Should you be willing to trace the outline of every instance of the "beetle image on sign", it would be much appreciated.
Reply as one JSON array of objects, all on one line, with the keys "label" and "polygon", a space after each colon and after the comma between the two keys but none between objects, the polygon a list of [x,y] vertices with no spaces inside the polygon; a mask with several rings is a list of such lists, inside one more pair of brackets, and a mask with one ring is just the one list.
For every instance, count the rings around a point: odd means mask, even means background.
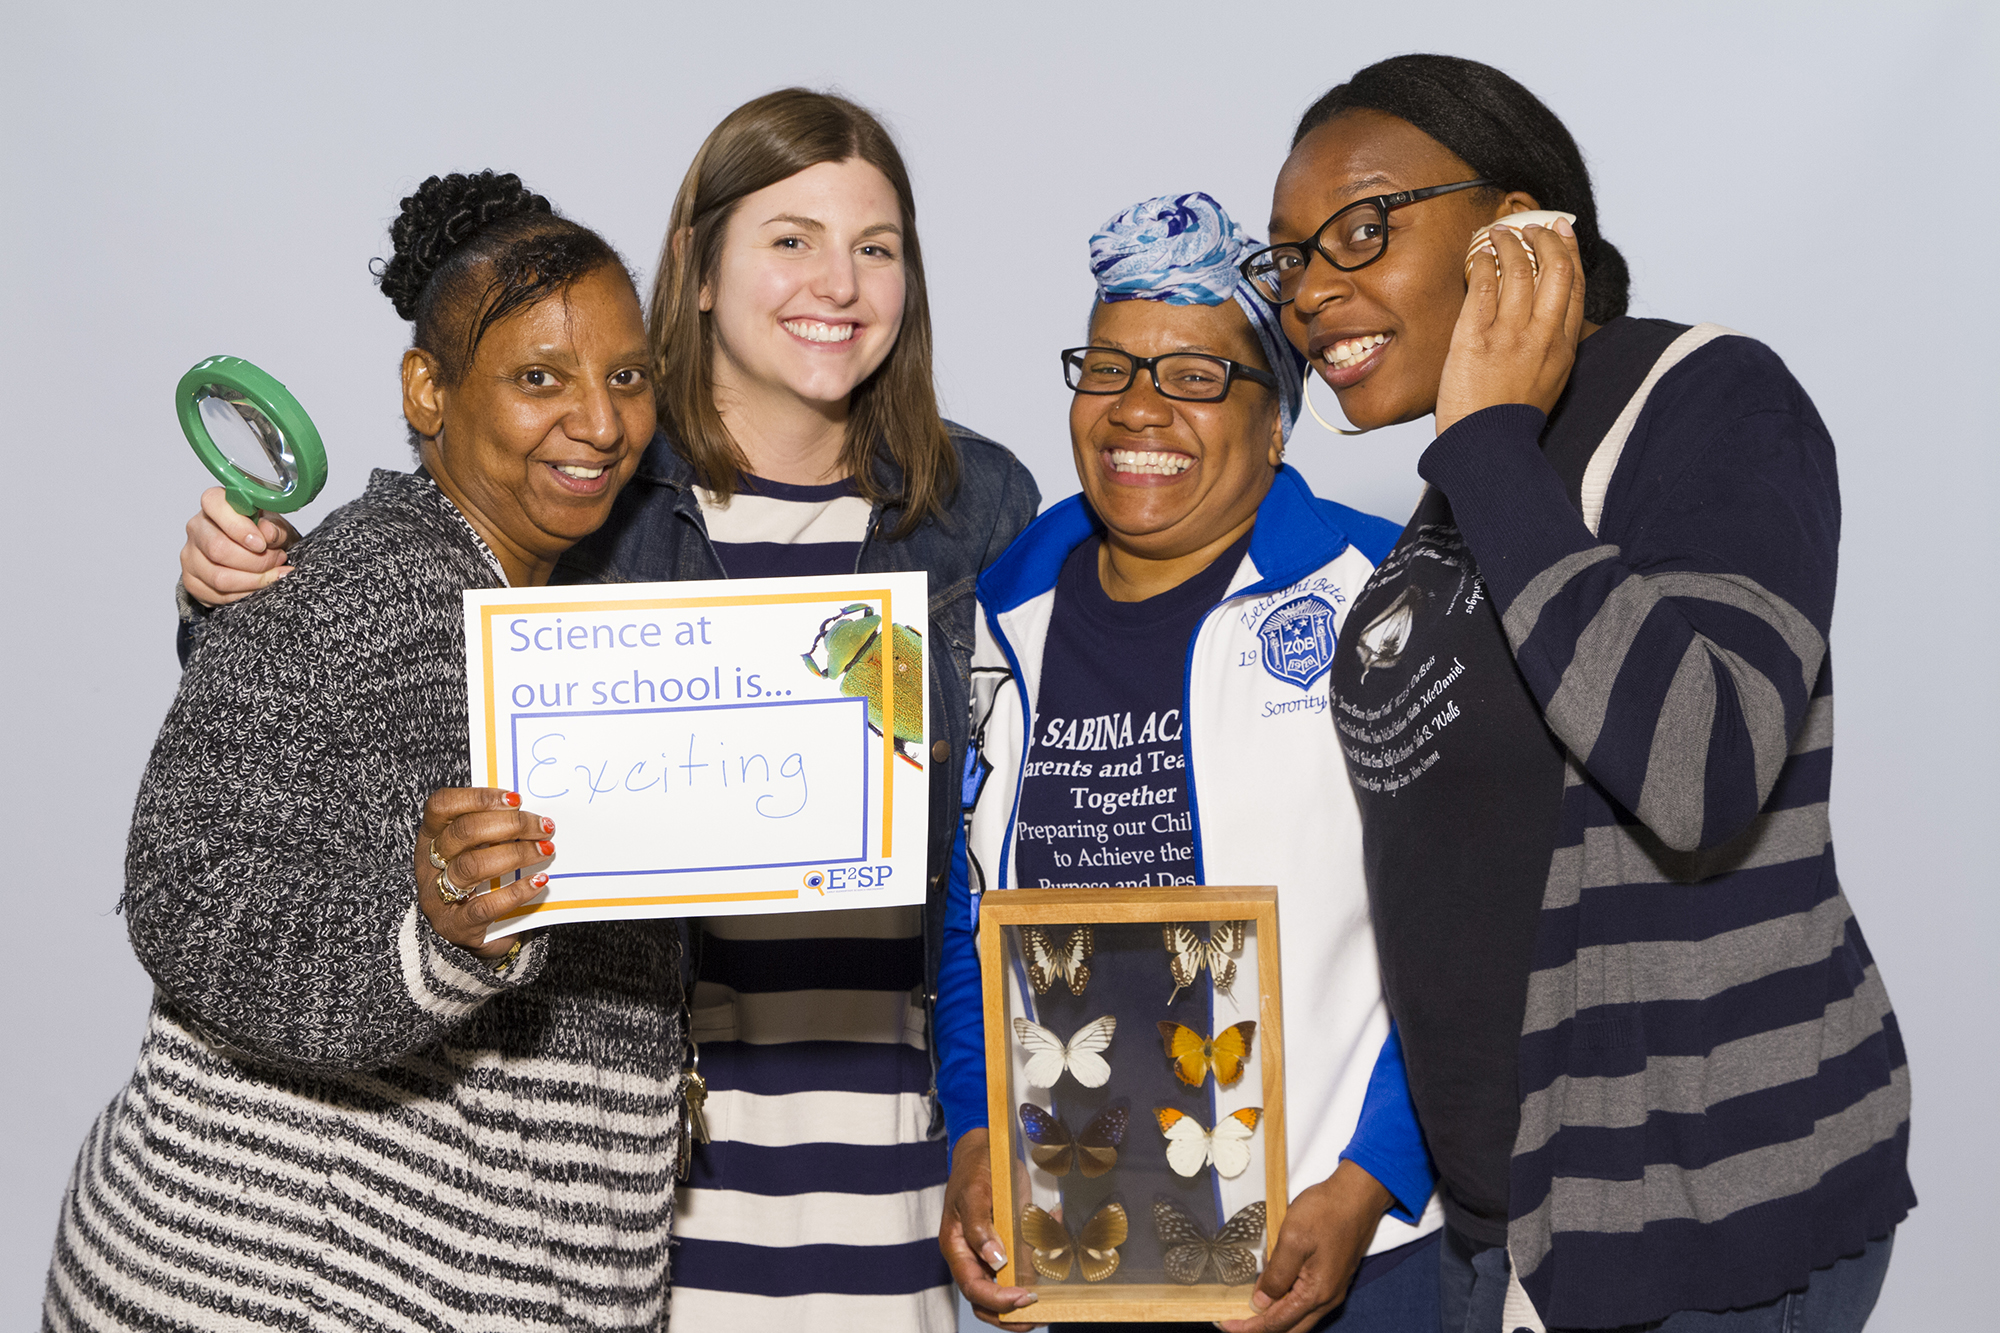
[{"label": "beetle image on sign", "polygon": [[[807,668],[822,679],[837,680],[843,695],[866,699],[869,725],[880,736],[883,710],[882,619],[868,603],[847,606],[823,623],[810,651],[800,654]],[[898,756],[920,768],[925,680],[921,634],[907,626],[892,625],[893,663],[894,746]],[[824,665],[814,657],[824,646]]]}]

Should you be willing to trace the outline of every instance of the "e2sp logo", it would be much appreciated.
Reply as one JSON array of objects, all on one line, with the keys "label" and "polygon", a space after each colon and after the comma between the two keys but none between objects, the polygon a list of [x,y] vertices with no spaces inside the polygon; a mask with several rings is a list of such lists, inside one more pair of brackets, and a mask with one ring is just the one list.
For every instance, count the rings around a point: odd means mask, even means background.
[{"label": "e2sp logo", "polygon": [[839,867],[809,871],[803,877],[804,888],[822,894],[880,888],[885,887],[893,873],[893,866],[885,864]]}]

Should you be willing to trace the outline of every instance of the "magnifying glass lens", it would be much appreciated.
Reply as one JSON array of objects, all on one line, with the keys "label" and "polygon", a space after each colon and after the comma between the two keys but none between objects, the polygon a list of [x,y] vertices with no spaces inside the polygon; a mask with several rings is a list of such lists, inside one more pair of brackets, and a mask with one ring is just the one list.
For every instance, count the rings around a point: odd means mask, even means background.
[{"label": "magnifying glass lens", "polygon": [[209,472],[221,482],[232,509],[247,516],[261,509],[276,513],[291,513],[312,502],[326,481],[326,456],[318,431],[298,401],[271,375],[239,357],[213,356],[198,363],[180,377],[175,389],[175,411],[184,436]]},{"label": "magnifying glass lens", "polygon": [[204,385],[196,394],[199,413],[213,443],[239,471],[250,479],[272,489],[289,492],[296,485],[299,473],[298,462],[283,432],[239,392],[220,385]]}]

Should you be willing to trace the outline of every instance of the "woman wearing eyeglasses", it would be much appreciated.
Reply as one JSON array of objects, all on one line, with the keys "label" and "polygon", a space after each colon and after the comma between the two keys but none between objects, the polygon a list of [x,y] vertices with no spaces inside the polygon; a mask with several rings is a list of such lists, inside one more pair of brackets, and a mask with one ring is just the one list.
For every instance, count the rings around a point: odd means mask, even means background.
[{"label": "woman wearing eyeglasses", "polygon": [[[991,1218],[983,1019],[972,925],[977,893],[1050,885],[1277,884],[1281,898],[1287,1086],[1284,1150],[1297,1187],[1262,1282],[1255,1332],[1313,1328],[1328,1316],[1345,1333],[1435,1326],[1437,1211],[1426,1212],[1433,1188],[1375,967],[1352,801],[1330,809],[1324,793],[1346,787],[1337,736],[1327,717],[1324,677],[1347,606],[1394,538],[1394,525],[1315,497],[1281,457],[1298,405],[1303,364],[1235,267],[1249,242],[1213,199],[1200,193],[1144,201],[1109,221],[1090,244],[1099,290],[1086,346],[1062,353],[1081,494],[1050,509],[982,576],[974,684],[978,785],[948,914],[939,1001],[940,1091],[955,1152],[939,1241],[961,1289],[986,1320],[1033,1304],[1031,1292],[993,1283],[1013,1228]],[[1131,960],[1098,956],[1088,986],[1097,995],[1165,979],[1156,959],[1135,979]],[[1146,1106],[1135,1105],[1123,1152],[1128,1175],[1163,1152]],[[1120,1255],[1130,1271],[1161,1268],[1151,1220],[1135,1216]],[[1182,1100],[1165,1065],[1154,1061],[1160,1101]],[[1187,1018],[1206,1027],[1199,989]],[[1142,810],[1139,820],[1093,812]],[[1119,1086],[1149,1076],[1129,1067]]]},{"label": "woman wearing eyeglasses", "polygon": [[[1243,268],[1281,310],[1285,331],[1361,430],[1434,414],[1438,433],[1418,464],[1431,489],[1347,615],[1332,676],[1334,711],[1360,811],[1382,974],[1447,1212],[1442,1295],[1446,1328],[1860,1329],[1874,1304],[1896,1226],[1915,1202],[1905,1169],[1910,1084],[1895,1016],[1836,877],[1827,816],[1833,697],[1827,651],[1840,516],[1833,446],[1807,395],[1767,347],[1724,329],[1626,317],[1626,265],[1598,230],[1589,178],[1570,135],[1530,92],[1491,67],[1443,56],[1404,56],[1364,69],[1305,113],[1275,190],[1271,246]],[[1525,210],[1574,214],[1550,227],[1493,231],[1490,251],[1466,254],[1475,230]]]}]

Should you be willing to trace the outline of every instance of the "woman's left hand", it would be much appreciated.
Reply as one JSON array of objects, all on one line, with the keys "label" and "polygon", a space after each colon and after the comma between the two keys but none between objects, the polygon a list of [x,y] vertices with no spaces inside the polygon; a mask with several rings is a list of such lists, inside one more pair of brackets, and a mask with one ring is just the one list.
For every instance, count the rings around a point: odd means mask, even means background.
[{"label": "woman's left hand", "polygon": [[[490,923],[541,893],[549,880],[546,873],[526,874],[528,868],[545,864],[554,856],[554,821],[521,809],[519,794],[489,788],[446,788],[433,791],[426,801],[416,843],[415,866],[419,904],[434,931],[443,938],[482,957],[496,960],[508,954],[516,941],[505,937],[488,943],[485,936]],[[519,871],[521,878],[487,892],[484,883]],[[456,899],[446,896],[441,879],[469,895]],[[442,872],[431,857],[446,862]]]},{"label": "woman's left hand", "polygon": [[[1519,402],[1548,412],[1553,408],[1568,379],[1584,323],[1584,275],[1578,245],[1568,221],[1558,220],[1555,229],[1526,227],[1526,245],[1508,228],[1495,226],[1490,233],[1499,268],[1475,261],[1440,380],[1434,424],[1439,435],[1463,418],[1488,407]],[[1533,246],[1534,264],[1530,260],[1527,246]]]},{"label": "woman's left hand", "polygon": [[1354,1162],[1343,1160],[1332,1177],[1301,1192],[1288,1208],[1270,1258],[1251,1296],[1258,1313],[1249,1318],[1219,1322],[1222,1333],[1283,1333],[1310,1328],[1345,1299],[1351,1279],[1367,1250],[1381,1217],[1394,1200],[1387,1189]]}]

